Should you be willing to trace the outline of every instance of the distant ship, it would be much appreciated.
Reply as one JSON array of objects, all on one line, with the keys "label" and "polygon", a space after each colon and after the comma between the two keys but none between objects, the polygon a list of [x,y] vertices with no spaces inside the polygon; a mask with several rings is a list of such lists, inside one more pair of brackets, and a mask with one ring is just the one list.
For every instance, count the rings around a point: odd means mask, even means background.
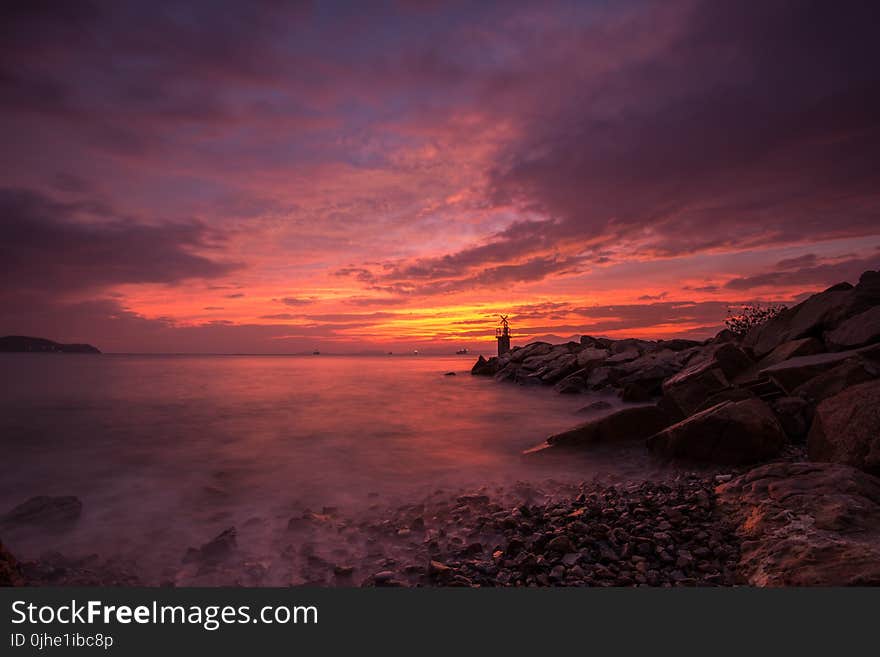
[{"label": "distant ship", "polygon": [[315,350],[311,353],[314,355],[320,355],[320,351],[319,350]]},{"label": "distant ship", "polygon": [[414,349],[413,351],[413,355],[418,355],[419,353],[418,349]]},{"label": "distant ship", "polygon": [[469,352],[468,348],[463,348],[455,352],[458,355],[465,355],[469,353]]}]

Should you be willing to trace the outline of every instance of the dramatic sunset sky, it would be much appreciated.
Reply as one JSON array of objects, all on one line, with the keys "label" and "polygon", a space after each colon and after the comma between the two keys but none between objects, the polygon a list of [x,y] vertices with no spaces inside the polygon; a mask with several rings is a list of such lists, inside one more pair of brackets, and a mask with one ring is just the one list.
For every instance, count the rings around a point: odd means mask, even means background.
[{"label": "dramatic sunset sky", "polygon": [[288,3],[284,2],[2,2],[0,53],[0,210],[3,277],[0,289],[0,332],[90,342],[107,351],[283,352],[435,349],[491,351],[496,312],[511,313],[517,344],[542,335],[709,336],[718,330],[729,306],[754,301],[788,303],[880,264],[880,53],[876,2],[677,1]]}]

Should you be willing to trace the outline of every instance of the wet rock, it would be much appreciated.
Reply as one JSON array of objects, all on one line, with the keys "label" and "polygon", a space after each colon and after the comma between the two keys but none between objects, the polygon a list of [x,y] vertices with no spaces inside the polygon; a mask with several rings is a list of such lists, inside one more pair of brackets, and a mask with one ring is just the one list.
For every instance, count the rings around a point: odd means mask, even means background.
[{"label": "wet rock", "polygon": [[477,376],[492,376],[496,374],[499,368],[498,357],[493,357],[488,360],[486,360],[481,354],[471,370],[471,374]]},{"label": "wet rock", "polygon": [[643,354],[635,347],[630,347],[630,348],[620,351],[609,357],[604,361],[608,364],[620,364],[632,361],[638,358]]},{"label": "wet rock", "polygon": [[670,419],[665,412],[653,405],[626,408],[581,424],[569,430],[548,437],[545,444],[555,447],[579,447],[601,443],[609,443],[642,440],[669,425]]},{"label": "wet rock", "polygon": [[880,474],[880,381],[872,381],[851,387],[838,394],[823,401],[818,405],[808,437],[808,452],[811,460],[844,463],[875,474]]},{"label": "wet rock", "polygon": [[579,368],[588,368],[588,372],[594,366],[602,362],[610,356],[609,350],[592,347],[587,347],[578,353],[577,356],[576,361]]},{"label": "wet rock", "polygon": [[707,360],[690,366],[664,382],[662,388],[664,397],[684,418],[692,414],[707,398],[730,387],[730,383],[721,368],[719,363],[713,360]]},{"label": "wet rock", "polygon": [[593,369],[586,378],[585,382],[588,389],[595,390],[614,384],[612,376],[613,369],[604,366]]},{"label": "wet rock", "polygon": [[588,387],[586,381],[586,377],[587,371],[583,369],[575,372],[565,377],[555,385],[555,390],[562,394],[579,394],[587,391]]},{"label": "wet rock", "polygon": [[450,372],[446,372],[444,376],[456,376],[456,372],[452,371],[448,371]]},{"label": "wet rock", "polygon": [[0,518],[0,529],[7,531],[13,531],[34,528],[51,531],[63,531],[71,529],[79,518],[82,512],[82,502],[75,496],[37,496],[31,498],[4,514]]},{"label": "wet rock", "polygon": [[738,402],[723,402],[667,428],[648,439],[648,448],[657,455],[723,464],[740,464],[751,463],[772,457],[778,454],[785,441],[785,435],[775,416],[765,403],[757,399],[750,399]]},{"label": "wet rock", "polygon": [[536,373],[540,376],[542,382],[550,384],[558,382],[559,380],[572,373],[577,367],[577,358],[574,354],[566,353],[556,359]]},{"label": "wet rock", "polygon": [[716,489],[720,505],[737,523],[737,533],[743,542],[738,567],[747,582],[755,586],[807,586],[880,585],[880,479],[846,465],[822,463],[783,463],[760,466]]}]

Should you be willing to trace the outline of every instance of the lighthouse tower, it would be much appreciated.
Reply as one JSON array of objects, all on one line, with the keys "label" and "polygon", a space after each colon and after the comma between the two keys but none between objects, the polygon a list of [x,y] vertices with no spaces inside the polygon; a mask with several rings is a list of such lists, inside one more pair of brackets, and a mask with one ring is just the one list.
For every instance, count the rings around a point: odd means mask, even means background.
[{"label": "lighthouse tower", "polygon": [[498,355],[499,357],[506,353],[510,350],[510,329],[507,315],[500,315],[501,319],[501,326],[496,329],[496,338],[498,342]]}]

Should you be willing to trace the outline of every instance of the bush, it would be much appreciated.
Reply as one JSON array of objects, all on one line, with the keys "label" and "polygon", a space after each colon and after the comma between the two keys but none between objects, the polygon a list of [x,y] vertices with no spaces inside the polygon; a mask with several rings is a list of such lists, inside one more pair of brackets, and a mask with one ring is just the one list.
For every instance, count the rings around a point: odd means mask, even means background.
[{"label": "bush", "polygon": [[728,307],[728,314],[725,323],[726,328],[739,338],[744,337],[751,329],[762,325],[771,320],[788,308],[784,305],[773,305],[763,306],[756,304],[742,306],[737,312]]}]

